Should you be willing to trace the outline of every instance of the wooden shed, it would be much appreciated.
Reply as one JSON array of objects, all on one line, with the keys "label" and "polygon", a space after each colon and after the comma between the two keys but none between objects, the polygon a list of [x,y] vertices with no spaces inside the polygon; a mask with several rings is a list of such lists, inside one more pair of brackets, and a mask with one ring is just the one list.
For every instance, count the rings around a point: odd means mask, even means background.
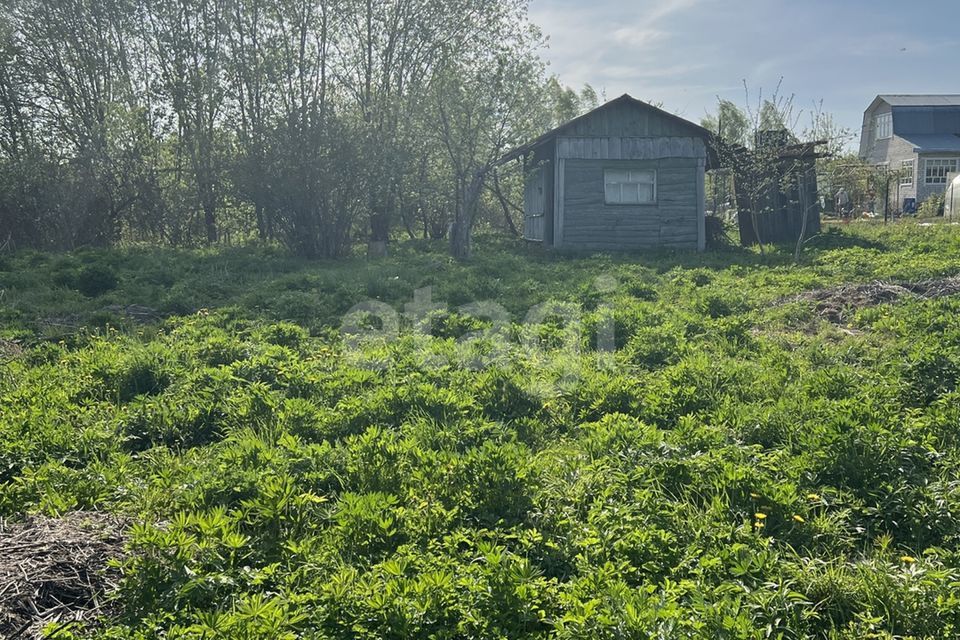
[{"label": "wooden shed", "polygon": [[[808,238],[821,232],[821,215],[816,165],[816,160],[830,155],[819,150],[827,141],[793,143],[787,130],[759,131],[755,148],[767,144],[773,148],[755,157],[753,151],[740,147],[726,147],[720,154],[722,163],[730,164],[734,170],[738,208],[738,224],[742,246],[749,246],[757,243],[758,238],[764,242],[783,243],[796,243],[802,232]],[[751,204],[758,206],[760,210],[751,216]],[[754,203],[750,193],[751,187],[757,191]]]},{"label": "wooden shed", "polygon": [[555,248],[602,250],[628,250],[655,247],[703,250],[705,243],[705,207],[704,178],[710,156],[711,132],[697,125],[625,94],[584,115],[566,123],[506,155],[503,160],[523,159],[525,171],[524,238]]}]

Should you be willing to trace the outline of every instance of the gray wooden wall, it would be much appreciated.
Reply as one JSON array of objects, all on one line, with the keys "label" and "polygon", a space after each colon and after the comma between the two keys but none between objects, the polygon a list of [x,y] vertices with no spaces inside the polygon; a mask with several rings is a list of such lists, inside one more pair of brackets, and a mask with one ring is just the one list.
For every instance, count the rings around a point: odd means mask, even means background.
[{"label": "gray wooden wall", "polygon": [[[659,135],[650,137],[598,135],[594,136],[565,136],[557,138],[557,184],[561,185],[556,195],[557,228],[554,245],[575,248],[614,250],[661,246],[669,248],[700,249],[704,248],[704,174],[707,146],[702,138],[685,135]],[[657,204],[629,206],[605,204],[603,169],[651,169],[656,171]],[[671,130],[672,123],[661,123],[656,130],[683,133]],[[650,118],[642,121],[649,127],[661,120]],[[625,126],[627,133],[637,133],[637,127]]]},{"label": "gray wooden wall", "polygon": [[[697,199],[702,199],[702,187],[698,188],[698,181],[702,181],[703,162],[696,158],[663,158],[650,160],[624,160],[566,159],[563,163],[564,171],[562,241],[563,247],[605,250],[616,250],[662,246],[667,248],[696,249],[700,246],[700,227],[703,210]],[[606,205],[604,190],[604,169],[655,169],[657,184],[656,205]]]}]

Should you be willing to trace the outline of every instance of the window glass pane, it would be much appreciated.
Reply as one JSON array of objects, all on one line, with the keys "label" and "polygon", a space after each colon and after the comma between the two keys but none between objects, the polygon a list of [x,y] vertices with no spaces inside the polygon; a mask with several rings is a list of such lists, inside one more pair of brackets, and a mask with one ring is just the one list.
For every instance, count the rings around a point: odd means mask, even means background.
[{"label": "window glass pane", "polygon": [[631,183],[622,185],[622,204],[637,204],[640,202],[638,185]]},{"label": "window glass pane", "polygon": [[631,181],[634,182],[644,184],[653,184],[654,180],[654,172],[650,171],[631,171]]},{"label": "window glass pane", "polygon": [[612,204],[618,204],[621,202],[620,197],[620,184],[610,184],[608,183],[605,187],[605,192],[606,202]]},{"label": "window glass pane", "polygon": [[641,202],[646,203],[650,203],[654,202],[654,188],[653,184],[643,184],[639,185],[640,191],[639,198]]},{"label": "window glass pane", "polygon": [[622,170],[605,170],[605,182],[608,184],[629,182],[629,172]]}]

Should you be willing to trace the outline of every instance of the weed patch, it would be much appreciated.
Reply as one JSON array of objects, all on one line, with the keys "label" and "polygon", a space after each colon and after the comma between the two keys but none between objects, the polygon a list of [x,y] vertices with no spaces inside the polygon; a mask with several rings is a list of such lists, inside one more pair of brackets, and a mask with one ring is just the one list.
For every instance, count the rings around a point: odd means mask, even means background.
[{"label": "weed patch", "polygon": [[[0,636],[54,624],[59,638],[311,638],[338,640],[473,638],[544,640],[595,638],[947,638],[960,636],[960,409],[960,229],[905,224],[834,229],[809,244],[802,265],[794,265],[792,247],[685,254],[536,255],[506,244],[478,246],[473,262],[453,263],[433,243],[402,244],[378,261],[307,262],[260,249],[12,254],[0,287],[0,517],[11,518],[0,532]],[[89,298],[71,278],[94,266],[113,273],[116,285]],[[358,307],[355,336],[341,334],[345,313]]]}]

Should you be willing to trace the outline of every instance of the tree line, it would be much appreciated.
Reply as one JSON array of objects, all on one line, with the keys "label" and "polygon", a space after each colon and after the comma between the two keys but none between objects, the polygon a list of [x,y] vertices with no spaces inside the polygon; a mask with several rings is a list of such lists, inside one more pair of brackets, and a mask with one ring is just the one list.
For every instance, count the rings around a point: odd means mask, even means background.
[{"label": "tree line", "polygon": [[518,169],[498,169],[496,161],[507,148],[598,103],[589,86],[578,94],[547,75],[538,54],[545,40],[527,17],[527,0],[57,0],[5,0],[0,25],[0,244],[9,247],[71,248],[133,241],[185,246],[256,239],[281,243],[305,257],[338,257],[365,240],[373,251],[382,251],[391,235],[450,239],[454,255],[469,256],[471,233],[480,219],[516,231]]}]

